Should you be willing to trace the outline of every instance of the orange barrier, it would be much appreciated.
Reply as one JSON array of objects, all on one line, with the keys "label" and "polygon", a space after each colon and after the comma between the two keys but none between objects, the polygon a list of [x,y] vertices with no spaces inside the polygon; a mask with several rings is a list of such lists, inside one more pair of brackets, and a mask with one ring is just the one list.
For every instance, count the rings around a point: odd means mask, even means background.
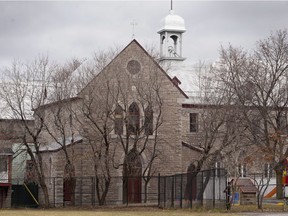
[{"label": "orange barrier", "polygon": [[274,195],[276,194],[276,187],[272,189],[268,194],[263,197],[265,198],[270,198]]}]

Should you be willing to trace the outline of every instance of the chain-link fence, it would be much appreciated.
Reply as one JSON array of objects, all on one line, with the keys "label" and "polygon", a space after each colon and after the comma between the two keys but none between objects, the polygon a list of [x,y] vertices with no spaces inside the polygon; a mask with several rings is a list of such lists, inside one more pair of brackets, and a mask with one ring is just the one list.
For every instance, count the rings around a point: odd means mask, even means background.
[{"label": "chain-link fence", "polygon": [[159,206],[164,207],[186,208],[190,208],[199,206],[210,207],[214,208],[217,207],[224,207],[226,202],[226,194],[224,191],[226,187],[226,173],[224,169],[211,169],[213,170],[208,170],[197,172],[188,173],[170,176],[166,176],[160,177],[159,186]]},{"label": "chain-link fence", "polygon": [[[130,205],[141,204],[153,205],[161,207],[190,208],[199,205],[215,207],[225,203],[225,193],[223,193],[226,186],[226,178],[225,171],[221,169],[209,170],[196,173],[191,173],[167,176],[136,177],[112,177],[108,181],[103,178],[89,177],[76,177],[72,179],[67,179],[60,177],[52,177],[46,179],[46,184],[48,188],[49,199],[51,207],[72,206],[90,206],[94,207],[100,205]],[[44,197],[41,189],[38,183],[13,179],[12,184],[9,189],[4,198],[11,200],[11,207],[35,207],[44,202]]]}]

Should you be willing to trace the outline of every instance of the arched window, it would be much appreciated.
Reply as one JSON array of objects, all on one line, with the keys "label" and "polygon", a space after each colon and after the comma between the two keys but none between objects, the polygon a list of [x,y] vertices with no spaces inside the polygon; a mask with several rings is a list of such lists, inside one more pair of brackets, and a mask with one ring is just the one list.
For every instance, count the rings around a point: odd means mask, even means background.
[{"label": "arched window", "polygon": [[173,42],[174,42],[174,46],[178,45],[177,44],[178,37],[176,35],[173,35],[169,37],[172,38]]},{"label": "arched window", "polygon": [[76,183],[75,172],[75,168],[72,164],[68,163],[70,164],[66,164],[64,168],[63,188],[63,195],[64,201],[70,201],[74,202],[75,198],[75,191]]},{"label": "arched window", "polygon": [[122,133],[123,135],[123,110],[121,106],[119,105],[118,104],[115,110],[115,120],[114,125],[115,123],[114,128],[115,134],[121,135]]},{"label": "arched window", "polygon": [[148,105],[144,112],[145,112],[145,119],[144,123],[145,135],[152,135],[153,133],[153,111],[151,105]]},{"label": "arched window", "polygon": [[161,40],[161,44],[163,44],[165,39],[165,36],[162,36]]},{"label": "arched window", "polygon": [[171,57],[177,57],[179,53],[178,52],[178,37],[175,35],[171,35],[169,39],[169,43],[168,41],[169,44],[168,51]]},{"label": "arched window", "polygon": [[128,134],[137,134],[139,132],[140,124],[140,114],[138,105],[134,102],[130,105],[130,106],[128,110]]}]

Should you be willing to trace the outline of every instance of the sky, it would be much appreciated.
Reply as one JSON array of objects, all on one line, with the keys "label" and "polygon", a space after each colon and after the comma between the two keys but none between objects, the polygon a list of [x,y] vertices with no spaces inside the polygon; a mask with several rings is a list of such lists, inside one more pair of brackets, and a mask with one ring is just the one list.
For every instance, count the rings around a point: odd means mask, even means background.
[{"label": "sky", "polygon": [[[160,27],[160,20],[169,14],[170,0],[154,1],[135,1],[32,1],[28,2],[22,1],[0,1],[0,68],[9,66],[15,58],[24,61],[31,61],[39,55],[48,55],[51,61],[63,63],[73,58],[85,59],[91,57],[94,52],[117,46],[125,47],[133,38],[133,22],[138,23],[134,27],[134,38],[144,47],[150,47],[154,46],[159,50],[159,36],[157,32]],[[235,46],[253,50],[256,41],[267,38],[272,32],[281,29],[288,29],[288,2],[282,1],[188,1],[173,0],[173,10],[184,19],[187,31],[183,35],[183,56],[192,62],[203,61],[213,61],[217,59],[219,51],[221,45],[226,46],[230,43]]]}]

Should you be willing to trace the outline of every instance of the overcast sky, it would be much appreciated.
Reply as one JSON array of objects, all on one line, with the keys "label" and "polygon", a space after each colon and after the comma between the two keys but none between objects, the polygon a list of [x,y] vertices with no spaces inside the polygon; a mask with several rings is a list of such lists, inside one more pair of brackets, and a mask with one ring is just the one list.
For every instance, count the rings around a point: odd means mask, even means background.
[{"label": "overcast sky", "polygon": [[[89,58],[94,51],[106,49],[115,45],[125,46],[132,40],[132,27],[131,23],[134,19],[138,23],[135,27],[135,37],[144,47],[153,45],[159,48],[159,36],[156,31],[160,28],[160,21],[168,14],[170,7],[170,0],[161,1],[119,1],[57,2],[53,1],[43,2],[0,2],[0,67],[9,66],[13,59],[31,60],[40,54],[48,54],[51,59],[61,63],[74,57],[83,58]],[[238,2],[232,1],[181,1],[173,0],[173,8],[176,14],[184,18],[187,30],[184,34],[184,44],[183,55],[191,61],[206,60],[213,60],[217,58],[220,45],[227,45],[228,43],[248,49],[252,48],[257,40],[266,38],[272,31],[288,28],[288,2],[280,1],[276,2],[258,1],[242,1]]]}]

